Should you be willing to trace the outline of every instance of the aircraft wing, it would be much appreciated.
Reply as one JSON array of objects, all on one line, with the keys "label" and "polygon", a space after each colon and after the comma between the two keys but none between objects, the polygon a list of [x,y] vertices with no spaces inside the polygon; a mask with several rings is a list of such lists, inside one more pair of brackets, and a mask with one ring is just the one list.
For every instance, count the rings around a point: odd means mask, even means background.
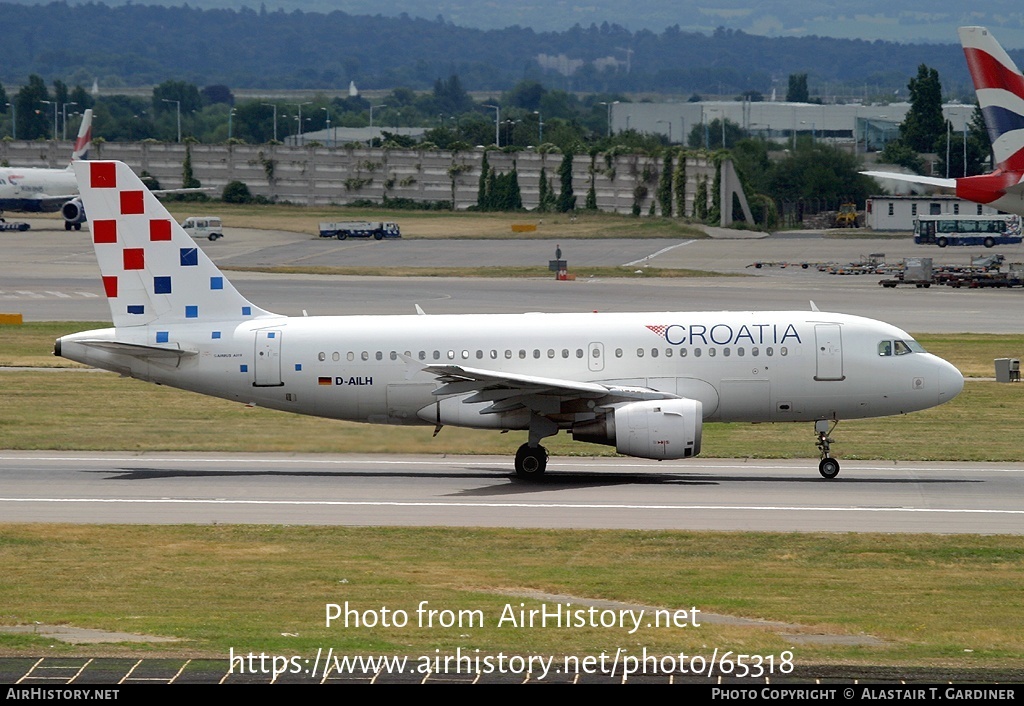
[{"label": "aircraft wing", "polygon": [[552,398],[593,400],[598,406],[627,401],[661,399],[678,399],[677,395],[642,387],[619,386],[499,372],[454,365],[429,365],[422,368],[425,372],[435,375],[442,384],[432,394],[439,396],[455,394],[475,393],[464,399],[465,403],[492,402],[491,406],[480,413],[499,413],[521,408],[527,408],[542,413],[551,411],[550,405]]},{"label": "aircraft wing", "polygon": [[916,184],[955,191],[956,187],[956,179],[950,179],[891,172],[869,171],[862,171],[861,174],[878,179],[888,179]]}]

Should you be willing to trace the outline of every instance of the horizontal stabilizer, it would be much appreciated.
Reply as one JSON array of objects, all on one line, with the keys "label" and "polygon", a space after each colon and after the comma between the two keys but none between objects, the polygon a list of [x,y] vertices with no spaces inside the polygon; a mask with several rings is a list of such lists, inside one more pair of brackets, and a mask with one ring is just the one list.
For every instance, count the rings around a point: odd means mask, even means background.
[{"label": "horizontal stabilizer", "polygon": [[198,352],[191,350],[181,349],[176,344],[167,346],[147,345],[100,339],[84,339],[75,342],[88,347],[98,348],[139,358],[179,359],[185,357],[195,356]]},{"label": "horizontal stabilizer", "polygon": [[955,191],[956,187],[956,179],[950,178],[950,179],[892,172],[868,171],[862,171],[861,174],[878,179],[888,179],[948,190]]}]

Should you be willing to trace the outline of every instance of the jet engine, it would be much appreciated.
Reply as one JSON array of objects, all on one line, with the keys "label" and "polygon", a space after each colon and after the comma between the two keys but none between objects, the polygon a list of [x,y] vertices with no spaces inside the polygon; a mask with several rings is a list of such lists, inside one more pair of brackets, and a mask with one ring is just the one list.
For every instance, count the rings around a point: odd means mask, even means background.
[{"label": "jet engine", "polygon": [[668,399],[634,402],[615,407],[613,411],[598,419],[573,425],[572,435],[576,440],[615,446],[619,453],[636,457],[656,459],[677,459],[695,456],[700,452],[702,429],[702,405],[700,401],[691,399]]},{"label": "jet engine", "polygon": [[65,230],[81,230],[82,225],[86,220],[86,216],[84,206],[80,199],[76,198],[65,202],[61,209],[61,214],[65,222]]}]

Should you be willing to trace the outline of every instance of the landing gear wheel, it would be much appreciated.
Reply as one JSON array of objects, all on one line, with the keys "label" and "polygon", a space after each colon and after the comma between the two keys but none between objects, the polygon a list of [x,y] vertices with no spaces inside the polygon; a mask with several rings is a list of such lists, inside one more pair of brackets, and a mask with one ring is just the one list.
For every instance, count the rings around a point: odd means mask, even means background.
[{"label": "landing gear wheel", "polygon": [[819,465],[819,472],[821,476],[827,479],[833,479],[838,475],[840,468],[839,462],[832,458],[826,458],[821,461]]},{"label": "landing gear wheel", "polygon": [[64,226],[66,231],[71,231],[73,228],[73,224],[69,222],[65,221]]},{"label": "landing gear wheel", "polygon": [[828,420],[818,420],[815,424],[815,430],[817,437],[816,445],[820,453],[819,473],[826,479],[833,479],[838,475],[840,468],[839,462],[830,456],[830,445],[835,441],[829,436],[839,421],[833,422],[830,429]]},{"label": "landing gear wheel", "polygon": [[517,451],[515,459],[515,467],[516,473],[519,477],[524,478],[536,479],[543,475],[545,471],[548,455],[546,449],[541,446],[531,447],[527,444],[523,444]]}]

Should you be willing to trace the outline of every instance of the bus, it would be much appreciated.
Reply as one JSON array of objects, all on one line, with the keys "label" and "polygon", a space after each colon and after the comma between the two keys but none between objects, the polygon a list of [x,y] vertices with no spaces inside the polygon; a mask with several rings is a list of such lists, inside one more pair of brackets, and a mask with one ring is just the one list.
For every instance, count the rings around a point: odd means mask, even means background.
[{"label": "bus", "polygon": [[997,245],[1019,244],[1023,241],[1020,217],[1012,214],[1002,214],[982,216],[952,215],[921,215],[914,220],[914,242],[918,244],[933,244],[939,247],[954,246],[971,246],[982,245],[988,249]]}]

